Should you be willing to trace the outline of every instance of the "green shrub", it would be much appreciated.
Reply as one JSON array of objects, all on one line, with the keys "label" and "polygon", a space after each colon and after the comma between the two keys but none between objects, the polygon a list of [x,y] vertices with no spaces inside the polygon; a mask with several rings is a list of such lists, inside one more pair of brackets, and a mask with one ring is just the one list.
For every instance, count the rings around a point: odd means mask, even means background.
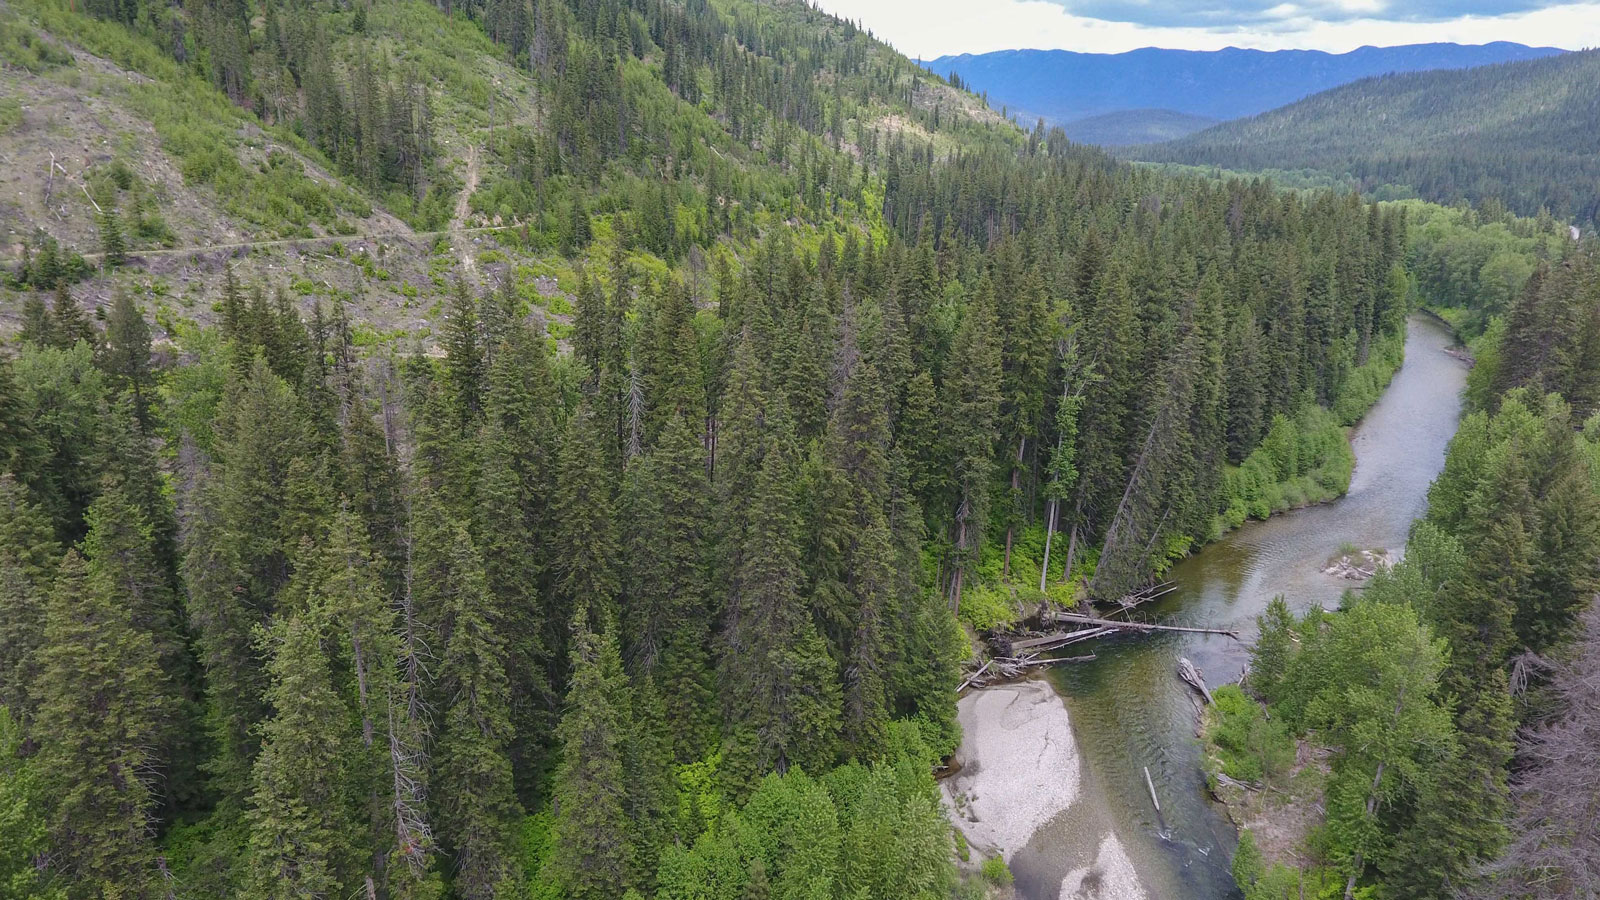
[{"label": "green shrub", "polygon": [[1005,860],[1000,855],[985,859],[980,866],[980,872],[983,878],[991,884],[997,886],[1007,886],[1013,884],[1013,876]]},{"label": "green shrub", "polygon": [[1294,743],[1282,719],[1268,719],[1262,707],[1249,697],[1236,685],[1226,685],[1213,692],[1214,703],[1208,715],[1206,737],[1216,752],[1223,774],[1236,780],[1250,782],[1271,781],[1287,772],[1294,762]]}]

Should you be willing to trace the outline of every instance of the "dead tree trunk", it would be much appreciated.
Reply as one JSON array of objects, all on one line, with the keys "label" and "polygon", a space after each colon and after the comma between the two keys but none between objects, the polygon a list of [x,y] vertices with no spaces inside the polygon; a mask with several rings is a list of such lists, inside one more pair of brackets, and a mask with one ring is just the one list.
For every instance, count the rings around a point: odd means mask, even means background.
[{"label": "dead tree trunk", "polygon": [[1047,577],[1052,543],[1059,503],[1058,499],[1050,499],[1047,505],[1047,525],[1046,540],[1044,545],[1039,584],[1039,590],[1041,594],[1046,591]]},{"label": "dead tree trunk", "polygon": [[1011,519],[1008,523],[1005,546],[1002,573],[1006,576],[1010,576],[1009,567],[1012,551],[1018,503],[1017,498],[1020,491],[1020,476],[1027,440],[1025,436],[1020,439],[1011,474],[1011,496],[1012,502]]}]

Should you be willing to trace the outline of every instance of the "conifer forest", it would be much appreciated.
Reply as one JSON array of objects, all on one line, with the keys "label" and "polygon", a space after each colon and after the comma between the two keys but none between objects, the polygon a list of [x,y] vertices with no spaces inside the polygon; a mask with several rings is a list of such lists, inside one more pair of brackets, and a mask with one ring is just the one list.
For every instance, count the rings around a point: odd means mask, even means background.
[{"label": "conifer forest", "polygon": [[[1305,865],[1290,867],[1243,836],[1225,851],[1244,898],[1585,898],[1600,892],[1600,697],[1600,250],[1548,215],[1522,218],[1497,201],[1451,207],[1119,161],[1042,123],[1019,124],[851,23],[794,0],[0,0],[0,167],[50,151],[50,164],[1,200],[0,345],[0,899],[369,898],[373,900],[974,900],[1012,895],[1005,861],[969,849],[939,791],[962,736],[957,699],[1049,612],[1107,615],[1164,581],[1172,566],[1246,522],[1342,496],[1357,462],[1348,437],[1405,362],[1408,319],[1423,310],[1450,323],[1473,360],[1461,423],[1403,557],[1331,610],[1269,607],[1243,684],[1219,689],[1203,730],[1221,773],[1321,810]],[[1312,796],[1288,774],[1298,746],[1321,748],[1329,771]]]}]

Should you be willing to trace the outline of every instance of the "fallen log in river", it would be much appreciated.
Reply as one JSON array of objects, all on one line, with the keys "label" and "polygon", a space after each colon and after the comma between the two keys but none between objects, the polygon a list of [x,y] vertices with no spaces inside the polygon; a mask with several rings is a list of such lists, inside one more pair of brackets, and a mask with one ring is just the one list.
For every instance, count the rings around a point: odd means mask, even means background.
[{"label": "fallen log in river", "polygon": [[1050,612],[1042,615],[1042,619],[1059,624],[1077,624],[1090,625],[1115,630],[1130,630],[1144,632],[1160,631],[1225,635],[1237,639],[1238,633],[1232,630],[1160,625],[1136,622],[1105,619],[1076,613]]},{"label": "fallen log in river", "polygon": [[958,694],[970,687],[978,687],[1023,676],[1035,667],[1095,659],[1093,655],[1062,658],[1043,657],[1039,655],[1076,643],[1129,631],[1145,633],[1159,631],[1217,634],[1238,638],[1237,633],[1230,630],[1158,625],[1138,622],[1107,619],[1075,613],[1043,611],[1040,615],[1040,622],[1089,626],[1071,631],[1063,631],[1012,640],[1003,635],[991,638],[990,643],[996,654],[980,668],[964,679],[957,689]]}]

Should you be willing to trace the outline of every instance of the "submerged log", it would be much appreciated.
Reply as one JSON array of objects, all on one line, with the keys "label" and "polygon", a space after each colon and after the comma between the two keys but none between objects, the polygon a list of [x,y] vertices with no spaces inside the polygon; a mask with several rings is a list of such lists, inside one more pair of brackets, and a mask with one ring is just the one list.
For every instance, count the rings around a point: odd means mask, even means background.
[{"label": "submerged log", "polygon": [[1198,670],[1188,658],[1180,657],[1178,661],[1178,671],[1181,678],[1203,696],[1208,704],[1214,703],[1214,699]]}]

